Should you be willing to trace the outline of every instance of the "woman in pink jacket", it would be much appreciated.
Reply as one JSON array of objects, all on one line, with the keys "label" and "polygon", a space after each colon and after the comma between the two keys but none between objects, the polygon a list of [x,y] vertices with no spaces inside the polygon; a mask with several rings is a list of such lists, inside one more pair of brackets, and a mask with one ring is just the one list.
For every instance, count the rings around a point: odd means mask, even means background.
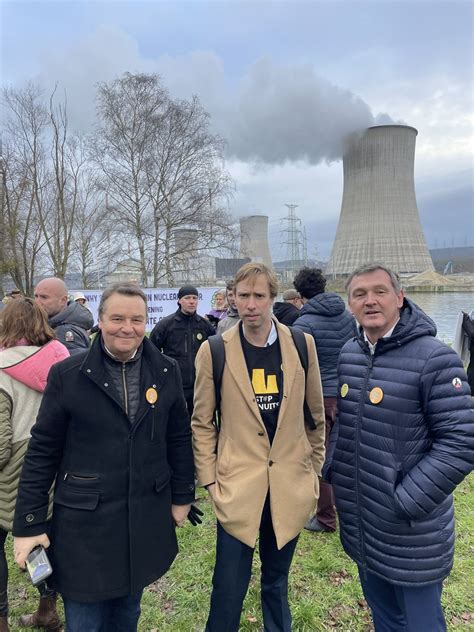
[{"label": "woman in pink jacket", "polygon": [[[69,356],[65,346],[55,339],[55,334],[48,324],[46,312],[30,298],[21,298],[9,302],[0,315],[0,542],[0,632],[8,632],[8,603],[7,594],[8,570],[4,547],[6,538],[12,526],[17,490],[24,458],[30,436],[30,431],[35,421],[51,365]],[[35,614],[21,616],[21,624],[28,627],[41,626],[48,630],[59,630],[60,622],[56,610],[56,595],[43,589],[38,610]]]}]

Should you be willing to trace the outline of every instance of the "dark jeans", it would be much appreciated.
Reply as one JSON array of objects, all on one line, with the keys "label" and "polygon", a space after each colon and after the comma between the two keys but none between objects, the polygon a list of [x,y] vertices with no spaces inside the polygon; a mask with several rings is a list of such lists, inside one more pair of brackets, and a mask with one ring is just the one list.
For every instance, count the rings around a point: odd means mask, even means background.
[{"label": "dark jeans", "polygon": [[359,575],[364,595],[371,610],[376,632],[446,632],[446,626],[441,604],[442,582],[420,587],[408,587],[391,584],[375,575],[369,572],[365,578],[359,567]]},{"label": "dark jeans", "polygon": [[[214,571],[210,610],[205,632],[238,632],[243,602],[249,585],[254,549],[246,545],[227,533],[218,522],[217,527],[216,560]],[[277,547],[271,517],[269,499],[267,498],[262,515],[259,537],[259,551],[261,562],[261,599],[265,632],[291,632],[291,615],[288,602],[288,574],[298,537],[294,538],[279,551]]]},{"label": "dark jeans", "polygon": [[76,601],[63,597],[67,632],[136,632],[141,611],[140,604],[143,590],[137,593],[119,598],[92,603],[85,603]]},{"label": "dark jeans", "polygon": [[[335,501],[332,486],[331,484],[322,480],[320,483],[320,493],[317,506],[316,516],[319,522],[332,531],[336,530],[337,525],[336,520],[336,516]],[[337,397],[324,397],[325,419],[325,443],[326,451],[328,448],[330,435],[335,422],[337,410]]]}]

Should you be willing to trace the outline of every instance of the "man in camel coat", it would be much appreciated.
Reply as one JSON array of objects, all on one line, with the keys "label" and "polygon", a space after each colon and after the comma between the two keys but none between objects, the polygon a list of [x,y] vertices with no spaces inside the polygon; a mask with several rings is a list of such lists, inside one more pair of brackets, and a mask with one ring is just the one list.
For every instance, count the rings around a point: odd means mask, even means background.
[{"label": "man in camel coat", "polygon": [[287,632],[291,631],[291,616],[288,604],[288,573],[299,534],[316,504],[319,491],[319,478],[324,460],[324,409],[320,376],[313,338],[304,334],[308,358],[307,377],[290,330],[272,318],[271,311],[278,289],[274,273],[260,263],[249,263],[240,268],[235,280],[236,303],[241,322],[223,334],[225,357],[221,391],[221,426],[219,434],[212,421],[216,400],[209,342],[203,343],[196,359],[196,382],[192,425],[195,462],[200,485],[206,487],[212,499],[217,519],[217,550],[210,610],[206,632],[238,632],[243,601],[249,584],[253,554],[258,535],[262,572],[261,588],[264,630]]}]

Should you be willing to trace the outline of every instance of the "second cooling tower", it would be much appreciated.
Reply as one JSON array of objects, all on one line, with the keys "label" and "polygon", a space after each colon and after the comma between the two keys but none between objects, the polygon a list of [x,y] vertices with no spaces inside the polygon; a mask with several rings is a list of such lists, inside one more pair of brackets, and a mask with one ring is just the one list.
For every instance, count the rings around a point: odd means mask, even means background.
[{"label": "second cooling tower", "polygon": [[253,215],[240,218],[240,234],[241,238],[240,245],[240,257],[248,257],[253,261],[262,262],[272,269],[272,262],[268,242],[268,216],[262,215]]},{"label": "second cooling tower", "polygon": [[348,275],[357,267],[365,263],[376,261],[382,263],[400,273],[417,273],[434,268],[423,233],[417,208],[414,183],[414,161],[417,130],[412,127],[396,125],[370,127],[351,142],[343,160],[344,176],[344,188],[341,212],[334,244],[326,272],[333,275]]}]

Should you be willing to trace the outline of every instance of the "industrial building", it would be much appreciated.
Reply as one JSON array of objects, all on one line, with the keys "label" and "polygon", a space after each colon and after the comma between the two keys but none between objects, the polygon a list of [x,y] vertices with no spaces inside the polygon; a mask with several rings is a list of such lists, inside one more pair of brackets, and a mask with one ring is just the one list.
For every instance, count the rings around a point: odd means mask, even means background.
[{"label": "industrial building", "polygon": [[375,261],[382,263],[402,274],[414,274],[427,270],[434,270],[421,225],[416,200],[414,181],[414,164],[417,129],[401,125],[384,125],[372,127],[352,137],[343,159],[344,182],[342,206],[336,236],[326,271],[329,276],[349,275],[359,265]]}]

